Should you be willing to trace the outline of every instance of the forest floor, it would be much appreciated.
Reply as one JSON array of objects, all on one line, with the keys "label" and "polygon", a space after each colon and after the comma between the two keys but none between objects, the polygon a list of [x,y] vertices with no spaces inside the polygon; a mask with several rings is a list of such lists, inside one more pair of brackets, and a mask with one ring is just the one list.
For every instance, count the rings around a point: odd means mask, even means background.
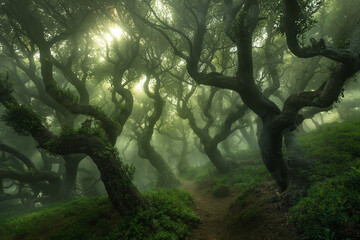
[{"label": "forest floor", "polygon": [[272,201],[277,194],[275,184],[271,182],[266,183],[248,193],[242,201],[236,201],[233,195],[221,198],[215,197],[211,193],[199,188],[197,184],[188,180],[182,179],[180,188],[191,194],[195,200],[196,210],[200,218],[200,224],[198,228],[193,231],[190,240],[268,240],[294,240],[299,239],[294,227],[289,224],[286,212],[280,210],[276,201]]},{"label": "forest floor", "polygon": [[213,197],[211,193],[202,191],[198,188],[197,184],[189,180],[181,179],[181,189],[186,191],[192,195],[195,201],[196,211],[200,218],[200,224],[198,228],[194,230],[190,240],[223,240],[227,233],[227,226],[225,222],[225,218],[233,198],[231,195],[225,198],[217,198]]}]

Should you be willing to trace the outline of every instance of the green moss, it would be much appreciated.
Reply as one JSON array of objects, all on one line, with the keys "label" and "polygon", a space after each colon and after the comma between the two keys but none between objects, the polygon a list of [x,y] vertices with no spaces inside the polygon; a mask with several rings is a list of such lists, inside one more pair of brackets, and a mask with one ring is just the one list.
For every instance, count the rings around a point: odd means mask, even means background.
[{"label": "green moss", "polygon": [[59,88],[60,87],[54,86],[53,88],[55,92],[55,97],[59,102],[63,102],[67,100],[68,100],[72,103],[70,104],[79,104],[79,97],[75,94],[69,89],[64,90]]},{"label": "green moss", "polygon": [[16,132],[21,135],[28,135],[30,131],[36,131],[41,124],[40,118],[37,114],[36,112],[35,112],[25,105],[16,106],[12,104],[8,104],[7,109],[6,107],[5,113],[2,117],[2,119],[8,126],[12,127],[15,131]]},{"label": "green moss", "polygon": [[111,205],[107,197],[94,197],[92,198],[84,198],[64,203],[60,203],[33,213],[22,216],[15,219],[11,219],[3,223],[3,229],[0,229],[0,239],[37,239],[41,236],[45,237],[48,239],[96,239],[96,237],[101,237],[101,234],[97,234],[96,223],[103,218],[109,220],[111,216]]},{"label": "green moss", "polygon": [[159,240],[178,239],[185,239],[190,233],[191,228],[196,226],[198,222],[198,218],[193,208],[193,200],[189,194],[185,192],[177,190],[157,190],[146,195],[149,204],[146,209],[138,209],[137,213],[126,217],[120,217],[114,210],[107,197],[101,197],[83,198],[63,203],[59,203],[36,212],[3,221],[0,227],[0,239],[5,239],[9,240],[18,239],[32,239],[71,240],[75,239],[98,240],[139,239]]},{"label": "green moss", "polygon": [[[84,136],[96,136],[100,138],[104,142],[107,144],[106,148],[103,152],[99,152],[99,154],[103,154],[103,158],[107,155],[112,151],[117,154],[117,149],[111,146],[111,145],[108,140],[104,135],[99,128],[82,128],[74,129],[69,127],[66,127],[62,128],[61,132],[57,138],[54,138],[49,141],[45,144],[46,149],[52,154],[56,154],[62,150],[57,148],[61,148],[62,144],[63,143],[70,142],[68,141],[75,142],[80,141],[80,137]],[[79,149],[82,150],[84,154],[86,150],[85,148],[83,149]]]}]

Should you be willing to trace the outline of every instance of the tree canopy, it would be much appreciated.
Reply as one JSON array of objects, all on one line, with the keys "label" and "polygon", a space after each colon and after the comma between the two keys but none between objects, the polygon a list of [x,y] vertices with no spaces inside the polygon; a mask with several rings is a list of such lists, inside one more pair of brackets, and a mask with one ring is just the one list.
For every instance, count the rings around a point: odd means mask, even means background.
[{"label": "tree canopy", "polygon": [[[124,152],[136,139],[138,155],[155,169],[159,186],[171,187],[179,183],[176,175],[195,162],[186,157],[190,151],[203,153],[219,172],[227,172],[237,164],[230,155],[244,146],[260,149],[262,160],[283,192],[296,183],[294,175],[310,165],[303,155],[294,130],[299,129],[306,118],[318,123],[315,116],[335,108],[349,83],[356,78],[360,67],[360,5],[359,1],[297,0],[167,0],[126,0],[120,1],[98,0],[1,0],[0,5],[0,66],[2,73],[0,84],[0,97],[2,121],[34,145],[17,146],[2,130],[0,149],[5,157],[10,155],[17,158],[10,163],[0,165],[0,179],[10,179],[31,185],[33,199],[50,185],[53,191],[47,193],[54,199],[70,196],[74,189],[80,161],[88,157],[95,163],[111,201],[121,213],[127,214],[136,208],[147,204],[133,182],[134,168],[129,166],[118,152]],[[38,152],[43,162],[43,167],[36,166],[25,153]],[[61,166],[57,172],[51,169],[55,163]],[[172,155],[176,155],[177,161],[174,165],[170,160]],[[287,153],[284,158],[283,139]],[[172,142],[165,150],[167,141]],[[173,147],[180,143],[182,148]]]}]

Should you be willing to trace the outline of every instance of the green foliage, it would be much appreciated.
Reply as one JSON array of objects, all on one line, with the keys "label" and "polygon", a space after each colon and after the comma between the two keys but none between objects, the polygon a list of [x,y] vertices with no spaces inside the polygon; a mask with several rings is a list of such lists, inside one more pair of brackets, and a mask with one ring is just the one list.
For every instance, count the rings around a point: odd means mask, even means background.
[{"label": "green foliage", "polygon": [[229,195],[230,193],[230,188],[227,186],[223,184],[218,184],[220,185],[215,185],[212,190],[214,195],[214,196],[218,197],[222,198],[220,197],[225,197]]},{"label": "green foliage", "polygon": [[210,163],[209,163],[199,167],[188,167],[182,177],[186,179],[191,180],[199,181],[210,178],[212,176],[214,176],[216,170],[214,166]]},{"label": "green foliage", "polygon": [[247,222],[250,221],[260,215],[259,214],[260,209],[255,206],[252,206],[248,208],[240,213],[237,217],[237,221],[243,222]]},{"label": "green foliage", "polygon": [[243,166],[233,170],[227,174],[222,175],[218,180],[215,186],[223,184],[228,186],[236,193],[238,198],[240,198],[249,191],[253,189],[267,181],[271,181],[272,179],[270,175],[266,169],[264,165],[250,165],[246,166]]},{"label": "green foliage", "polygon": [[64,90],[58,87],[59,86],[54,86],[54,87],[56,94],[55,96],[58,101],[61,102],[68,100],[72,103],[70,104],[79,104],[79,97],[75,94],[69,89]]},{"label": "green foliage", "polygon": [[37,212],[32,213],[15,219],[11,219],[3,223],[3,229],[0,229],[0,239],[39,239],[39,236],[45,236],[49,239],[59,240],[76,239],[98,239],[103,236],[101,231],[96,227],[104,221],[109,222],[111,215],[111,205],[107,197],[94,197],[92,198],[83,198],[64,203],[60,203]]},{"label": "green foliage", "polygon": [[6,107],[5,113],[2,117],[2,119],[6,124],[14,129],[14,131],[21,135],[28,135],[29,131],[33,131],[35,130],[41,125],[40,118],[35,112],[25,105],[16,106],[12,104],[8,104],[7,109]]},{"label": "green foliage", "polygon": [[13,91],[13,86],[11,82],[9,81],[9,77],[8,73],[4,74],[5,73],[0,73],[0,102],[3,102],[7,100],[7,96],[11,94]]},{"label": "green foliage", "polygon": [[322,182],[314,184],[309,190],[307,196],[299,201],[297,205],[292,208],[290,212],[292,221],[296,223],[300,228],[304,230],[304,239],[346,239],[344,238],[357,239],[360,237],[360,191],[359,187],[360,183],[360,168],[353,168],[348,173],[334,178],[330,178]]},{"label": "green foliage", "polygon": [[[117,152],[116,148],[112,147],[102,132],[101,129],[92,127],[83,127],[75,129],[68,127],[63,127],[61,130],[60,135],[56,138],[54,138],[45,144],[46,148],[51,154],[55,154],[61,151],[61,149],[62,143],[71,142],[82,142],[80,137],[87,136],[96,136],[102,139],[104,142],[108,144],[109,145],[105,148],[107,149],[102,152],[102,154],[106,155],[110,153],[112,150],[114,153],[118,153]],[[79,149],[84,153],[86,153],[86,149],[84,145],[83,149]]]},{"label": "green foliage", "polygon": [[303,136],[299,139],[304,149],[307,154],[307,158],[311,160],[315,164],[313,169],[311,170],[310,175],[313,179],[313,181],[320,181],[330,177],[334,177],[348,170],[353,166],[359,166],[360,162],[358,157],[360,152],[360,121],[337,124],[330,124],[321,127],[316,131]]},{"label": "green foliage", "polygon": [[185,239],[189,236],[191,228],[196,226],[198,222],[198,218],[193,209],[193,199],[189,194],[183,191],[177,190],[160,189],[156,191],[148,193],[146,197],[147,197],[149,204],[148,208],[144,209],[139,209],[136,215],[123,218],[118,228],[110,234],[109,240],[116,239],[128,239],[139,240],[143,239],[160,240],[170,240]]},{"label": "green foliage", "polygon": [[[315,14],[323,3],[323,0],[299,0],[298,3],[301,10],[299,15],[297,17],[296,21],[298,28],[299,34],[303,34],[312,28],[316,23]],[[264,11],[261,13],[267,16],[271,16],[275,18],[275,25],[277,29],[280,33],[284,33],[284,27],[283,23],[284,13],[284,8],[283,1],[275,0],[265,0],[260,2],[263,7],[262,10]]]},{"label": "green foliage", "polygon": [[360,147],[360,121],[356,121],[338,124],[329,124],[321,127],[315,131],[304,136],[299,139],[306,152],[308,158],[315,164],[308,172],[310,187],[307,193],[307,196],[302,199],[291,209],[290,213],[292,221],[302,229],[304,239],[356,239],[360,238],[360,234],[358,230],[360,227],[360,191],[359,187],[360,181],[360,161],[359,157]]},{"label": "green foliage", "polygon": [[259,158],[260,158],[258,151],[242,151],[235,154],[237,160],[236,162],[241,166],[232,170],[225,174],[220,174],[216,173],[215,168],[209,164],[204,166],[188,168],[187,172],[185,174],[186,178],[194,180],[198,182],[200,187],[202,187],[205,191],[210,190],[215,196],[222,197],[229,195],[231,192],[235,192],[239,198],[243,196],[248,191],[260,185],[266,181],[271,181],[272,179],[262,162]]},{"label": "green foliage", "polygon": [[335,236],[335,232],[331,233],[330,230],[331,229],[325,229],[324,232],[323,236],[319,236],[320,239],[327,240],[333,240]]},{"label": "green foliage", "polygon": [[107,197],[103,196],[101,197],[83,198],[63,203],[59,203],[36,212],[3,221],[0,227],[0,239],[19,239],[28,240],[32,239],[71,240],[75,239],[98,240],[139,239],[163,240],[174,239],[186,239],[191,228],[196,226],[198,222],[198,218],[193,208],[193,200],[190,195],[185,192],[177,190],[158,190],[147,194],[146,197],[149,204],[147,209],[138,209],[138,212],[130,216],[122,217],[115,213]]}]

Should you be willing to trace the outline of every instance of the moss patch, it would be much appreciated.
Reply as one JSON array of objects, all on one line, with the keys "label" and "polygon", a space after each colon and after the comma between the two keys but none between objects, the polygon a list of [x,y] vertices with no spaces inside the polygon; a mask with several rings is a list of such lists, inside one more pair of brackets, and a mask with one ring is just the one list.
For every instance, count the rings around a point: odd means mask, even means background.
[{"label": "moss patch", "polygon": [[138,213],[131,216],[123,217],[119,216],[113,208],[107,197],[101,197],[83,198],[64,203],[60,203],[33,213],[28,214],[2,222],[0,229],[0,239],[6,239],[11,240],[20,239],[25,240],[36,239],[63,240],[84,239],[88,240],[143,239],[185,239],[190,233],[191,228],[195,226],[198,222],[197,216],[193,209],[193,201],[190,195],[185,192],[174,190],[158,190],[147,194],[146,197],[149,201],[149,205],[147,209],[138,209]]}]

